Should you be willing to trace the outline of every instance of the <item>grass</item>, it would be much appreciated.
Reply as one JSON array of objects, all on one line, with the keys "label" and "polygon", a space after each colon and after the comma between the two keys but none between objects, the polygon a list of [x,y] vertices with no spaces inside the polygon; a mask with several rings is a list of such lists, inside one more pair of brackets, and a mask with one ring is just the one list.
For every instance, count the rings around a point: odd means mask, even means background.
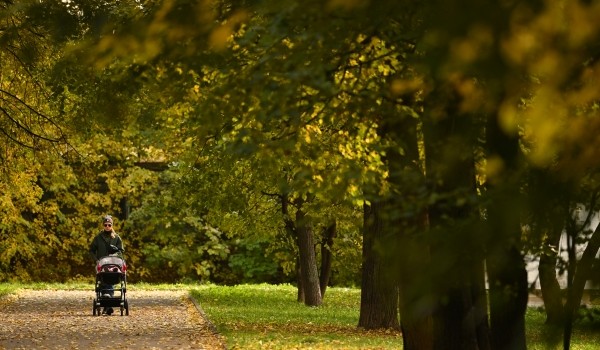
[{"label": "grass", "polygon": [[[370,332],[356,328],[359,316],[360,294],[359,289],[329,288],[322,306],[314,308],[307,307],[296,301],[296,288],[288,285],[281,286],[263,285],[242,285],[230,287],[208,285],[191,288],[191,294],[199,302],[207,316],[226,340],[228,349],[398,349],[402,347],[402,338],[398,332]],[[527,346],[531,350],[545,350],[562,349],[562,330],[545,326],[545,312],[541,309],[529,308],[526,317]],[[600,310],[595,308],[584,313],[589,317],[580,319],[575,325],[571,346],[571,350],[595,350],[599,348],[600,340]]]},{"label": "grass", "polygon": [[288,285],[275,286],[262,284],[263,285],[242,285],[227,287],[210,285],[191,288],[191,294],[199,303],[208,317],[226,339],[228,349],[398,349],[402,341],[399,332],[385,331],[374,332],[357,329],[357,324],[360,301],[360,293],[359,289],[329,288],[322,306],[316,307],[307,307],[296,301],[296,288]]},{"label": "grass", "polygon": [[15,292],[18,288],[16,285],[12,284],[4,283],[0,283],[0,299],[1,299],[6,296]]},{"label": "grass", "polygon": [[[545,311],[541,308],[530,308],[526,315],[526,327],[528,346],[528,350],[554,350],[563,349],[563,329],[545,325]],[[594,308],[583,310],[580,314],[581,317],[574,323],[571,345],[571,350],[598,350],[600,342],[600,309],[596,305]]]},{"label": "grass", "polygon": [[[94,280],[88,281],[81,281],[65,283],[51,283],[47,282],[25,283],[0,283],[0,297],[1,297],[7,294],[13,293],[19,289],[44,290],[94,290]],[[191,288],[194,285],[186,284],[169,284],[129,283],[127,285],[128,290],[179,290]]]}]

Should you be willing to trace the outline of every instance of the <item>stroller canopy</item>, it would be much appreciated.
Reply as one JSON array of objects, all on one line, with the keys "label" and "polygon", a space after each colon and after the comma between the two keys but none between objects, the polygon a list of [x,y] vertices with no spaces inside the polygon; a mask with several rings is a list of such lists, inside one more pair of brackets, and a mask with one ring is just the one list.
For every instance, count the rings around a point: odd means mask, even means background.
[{"label": "stroller canopy", "polygon": [[105,256],[98,261],[98,265],[100,266],[107,265],[117,265],[121,267],[124,265],[124,261],[121,257],[115,256]]}]

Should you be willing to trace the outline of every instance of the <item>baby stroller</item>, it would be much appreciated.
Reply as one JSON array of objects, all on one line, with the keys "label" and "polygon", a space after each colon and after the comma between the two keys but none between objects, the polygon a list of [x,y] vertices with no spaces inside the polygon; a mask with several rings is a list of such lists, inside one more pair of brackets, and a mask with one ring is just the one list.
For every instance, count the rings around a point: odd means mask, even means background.
[{"label": "baby stroller", "polygon": [[[102,257],[98,262],[96,268],[96,277],[95,288],[96,296],[93,300],[93,316],[101,315],[103,308],[120,308],[121,317],[124,313],[129,316],[129,308],[126,296],[126,273],[127,267],[124,259],[115,255]],[[119,289],[115,288],[108,288],[120,283],[120,295],[114,295],[115,293],[119,294]]]}]

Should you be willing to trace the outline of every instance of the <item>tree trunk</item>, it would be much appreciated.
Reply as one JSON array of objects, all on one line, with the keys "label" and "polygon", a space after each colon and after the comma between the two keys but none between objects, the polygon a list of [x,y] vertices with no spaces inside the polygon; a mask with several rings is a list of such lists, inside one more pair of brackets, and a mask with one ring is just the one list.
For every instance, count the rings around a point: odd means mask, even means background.
[{"label": "tree trunk", "polygon": [[476,330],[476,335],[479,347],[479,350],[491,350],[490,335],[490,330],[488,320],[488,296],[485,281],[485,265],[484,261],[479,261],[475,264],[473,273],[474,279],[472,288],[474,319]]},{"label": "tree trunk", "polygon": [[424,132],[427,175],[435,201],[429,206],[429,220],[432,237],[431,251],[432,269],[430,273],[437,303],[433,313],[433,349],[456,350],[474,350],[485,349],[488,343],[484,332],[486,323],[485,311],[482,307],[482,296],[473,294],[481,292],[480,277],[475,274],[482,269],[483,254],[477,255],[483,250],[479,243],[481,234],[478,228],[479,215],[471,199],[476,197],[474,154],[477,134],[473,121],[474,116],[462,114],[460,109],[461,99],[454,87],[449,85],[434,86],[427,98],[428,106],[423,128]]},{"label": "tree trunk", "polygon": [[127,197],[123,197],[119,202],[120,212],[119,218],[122,220],[126,220],[129,218],[131,209],[131,205]]},{"label": "tree trunk", "polygon": [[558,253],[561,237],[568,215],[568,210],[571,194],[574,190],[574,186],[563,178],[550,168],[533,168],[528,170],[528,186],[529,206],[533,216],[530,221],[531,237],[545,237],[542,242],[544,248],[540,254],[538,270],[540,287],[546,314],[546,325],[562,326],[564,321],[564,296],[557,277]]},{"label": "tree trunk", "polygon": [[296,263],[296,270],[297,290],[297,301],[301,303],[305,303],[305,294],[304,287],[302,281],[302,275],[299,256],[298,258],[297,256]]},{"label": "tree trunk", "polygon": [[528,299],[527,276],[522,255],[515,247],[505,247],[503,248],[495,248],[489,256],[487,261],[489,285],[490,315],[490,323],[492,348],[496,350],[507,349],[526,349],[525,328],[525,313]]},{"label": "tree trunk", "polygon": [[322,302],[322,297],[319,284],[319,278],[316,259],[313,228],[309,218],[304,213],[300,208],[296,212],[296,226],[298,238],[298,243],[302,284],[305,299],[304,302],[306,306],[319,306]]},{"label": "tree trunk", "polygon": [[331,274],[332,258],[332,249],[334,241],[333,241],[336,236],[337,232],[337,228],[336,221],[335,221],[324,230],[323,239],[321,245],[321,263],[320,284],[321,294],[323,299],[330,279]]},{"label": "tree trunk", "polygon": [[[490,348],[487,306],[485,288],[483,283],[483,264],[479,259],[470,262],[468,258],[462,261],[460,257],[453,256],[447,264],[454,260],[455,265],[448,269],[441,268],[437,272],[437,280],[434,284],[439,290],[437,297],[438,303],[433,315],[433,349],[439,350],[446,349],[456,349],[489,350]],[[440,258],[449,256],[445,248],[434,247],[432,251],[432,257],[435,257],[438,264],[445,264]],[[465,252],[461,254],[469,254]]]},{"label": "tree trunk", "polygon": [[[468,289],[462,287],[458,285],[455,287],[446,291],[445,296],[447,301],[443,302],[438,306],[436,318],[434,324],[434,349],[438,350],[463,349],[479,349],[476,329],[474,321],[469,312],[472,307],[472,298]],[[466,282],[460,281],[461,284]]]},{"label": "tree trunk", "polygon": [[[562,291],[558,281],[556,268],[557,262],[557,253],[551,254],[541,254],[538,268],[540,285],[543,300],[546,313],[546,323],[552,325],[562,325],[564,320],[564,307]],[[551,232],[551,235],[545,243],[555,247],[559,247],[561,232]]]},{"label": "tree trunk", "polygon": [[383,233],[383,221],[380,215],[383,204],[379,202],[374,202],[370,205],[364,205],[363,250],[363,257],[360,312],[358,326],[367,329],[385,329],[390,328],[399,329],[398,312],[398,290],[397,285],[390,274],[389,264],[384,260],[380,244]]},{"label": "tree trunk", "polygon": [[520,246],[521,236],[520,220],[522,200],[518,175],[519,143],[518,134],[509,135],[504,132],[499,125],[499,116],[494,116],[489,119],[487,126],[487,137],[488,159],[496,159],[502,162],[500,172],[489,178],[487,191],[490,198],[490,204],[487,209],[488,226],[489,230],[487,265],[489,288],[490,312],[490,324],[492,348],[496,350],[513,350],[526,349],[525,328],[525,314],[527,306],[528,296],[527,274]]},{"label": "tree trunk", "polygon": [[424,196],[427,181],[420,165],[422,160],[418,145],[419,133],[418,122],[415,118],[395,115],[382,123],[381,136],[391,140],[391,145],[402,145],[388,147],[385,158],[389,171],[389,181],[393,188],[388,213],[382,216],[387,218],[385,227],[392,239],[385,247],[389,254],[393,254],[393,269],[398,273],[398,280],[400,325],[402,332],[403,346],[405,350],[429,350],[433,348],[431,309],[431,292],[428,288],[428,275],[422,272],[431,264],[429,245],[424,236],[428,229],[427,200]]},{"label": "tree trunk", "polygon": [[[572,284],[569,291],[565,308],[565,313],[567,317],[567,322],[571,322],[575,314],[580,307],[586,282],[593,277],[590,275],[592,274],[595,257],[600,247],[600,225],[598,225],[589,240],[582,256],[578,262],[569,260],[569,264],[576,264],[574,268],[569,271],[575,271],[575,274],[572,278]],[[570,344],[570,334],[567,334],[573,330],[569,329],[569,332],[565,332],[565,343]],[[571,328],[571,324],[567,327]]]},{"label": "tree trunk", "polygon": [[[283,216],[285,231],[292,239],[299,248],[298,232],[295,221],[291,217],[289,210],[290,201],[287,193],[283,193],[281,196],[281,212]],[[305,301],[305,294],[304,287],[302,279],[302,272],[301,266],[300,257],[296,257],[296,268],[297,290],[297,301],[304,303]]]},{"label": "tree trunk", "polygon": [[[431,302],[431,291],[427,290],[427,274],[423,272],[423,268],[431,263],[428,246],[413,238],[403,235],[399,243],[398,255],[399,271],[399,300],[400,322],[402,331],[403,345],[404,350],[428,350],[433,349],[433,325],[430,311],[432,307]],[[421,222],[414,225],[422,229],[426,228],[426,216],[422,215]]]}]

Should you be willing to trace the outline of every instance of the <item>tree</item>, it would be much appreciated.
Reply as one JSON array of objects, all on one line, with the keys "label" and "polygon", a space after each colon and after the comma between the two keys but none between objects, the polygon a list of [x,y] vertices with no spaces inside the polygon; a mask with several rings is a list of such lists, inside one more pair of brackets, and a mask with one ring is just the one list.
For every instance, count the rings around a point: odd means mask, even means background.
[{"label": "tree", "polygon": [[391,257],[383,252],[385,246],[391,242],[385,228],[389,228],[389,219],[385,217],[387,212],[385,208],[389,203],[373,201],[370,205],[365,204],[364,212],[363,237],[363,251],[361,297],[361,306],[358,326],[367,329],[375,329],[384,328],[399,329],[398,310],[398,283],[394,275],[384,267],[391,263]]},{"label": "tree", "polygon": [[[286,195],[299,205],[287,213],[301,234],[305,283],[311,283],[311,300],[318,301],[313,234],[334,220],[341,228],[355,221],[355,208],[367,199],[371,207],[363,221],[379,236],[365,256],[376,262],[416,245],[422,253],[428,274],[413,277],[406,271],[416,263],[408,253],[396,260],[391,284],[363,288],[365,292],[380,292],[400,281],[400,307],[405,317],[413,312],[404,308],[420,293],[430,299],[426,309],[435,313],[403,318],[402,328],[418,327],[411,335],[427,334],[427,320],[432,317],[434,347],[487,347],[487,319],[483,294],[482,261],[487,258],[491,282],[490,329],[493,348],[524,347],[524,286],[521,238],[539,243],[544,237],[523,236],[517,208],[529,209],[537,194],[526,180],[526,173],[550,169],[562,183],[578,188],[597,170],[595,152],[580,152],[583,146],[596,145],[598,95],[596,85],[598,25],[595,21],[596,4],[568,0],[553,4],[534,0],[516,3],[484,1],[370,2],[301,4],[295,1],[218,2],[209,10],[203,2],[175,1],[122,4],[83,2],[56,5],[36,2],[36,11],[51,9],[73,23],[71,53],[56,63],[51,87],[56,89],[56,104],[61,112],[75,113],[82,141],[94,133],[123,137],[123,143],[105,143],[106,147],[134,152],[138,158],[172,165],[189,192],[198,191],[185,206],[194,222],[176,227],[201,231],[198,222],[214,228],[215,221],[243,233],[234,207],[248,216],[277,207],[278,211],[261,215],[260,223],[281,234],[284,222],[280,204],[269,194]],[[110,160],[102,173],[126,180],[139,169],[129,167],[133,161],[119,152],[97,152]],[[258,177],[227,176],[227,183],[241,178],[247,181],[227,192],[210,191],[215,175],[251,169]],[[244,197],[227,208],[210,211],[205,203],[213,195],[225,199],[243,193]],[[116,182],[106,183],[115,199],[135,198]],[[225,159],[225,167],[197,176],[203,166],[217,166]],[[177,203],[164,206],[156,200],[154,208],[182,209]],[[239,202],[253,198],[259,210]],[[395,310],[377,305],[383,314],[395,314]],[[389,242],[392,249],[378,251],[377,246]],[[165,240],[171,244],[176,236],[173,229]],[[425,173],[414,163],[426,162]],[[487,182],[485,186],[475,186],[475,179]],[[454,277],[441,284],[440,275]],[[34,202],[38,192],[25,195]],[[564,346],[569,344],[567,323]],[[90,191],[90,199],[103,191]],[[145,238],[152,242],[150,229]]]},{"label": "tree", "polygon": [[523,249],[521,243],[521,214],[519,209],[523,202],[521,198],[521,180],[518,176],[520,172],[519,161],[520,157],[518,136],[505,133],[498,124],[498,118],[492,117],[487,127],[487,137],[488,159],[501,162],[502,168],[494,177],[489,179],[487,191],[492,199],[486,207],[487,221],[491,237],[487,247],[487,269],[490,299],[490,314],[491,340],[494,349],[526,349],[525,328],[525,313],[528,301],[528,293],[527,274],[522,253]]}]

